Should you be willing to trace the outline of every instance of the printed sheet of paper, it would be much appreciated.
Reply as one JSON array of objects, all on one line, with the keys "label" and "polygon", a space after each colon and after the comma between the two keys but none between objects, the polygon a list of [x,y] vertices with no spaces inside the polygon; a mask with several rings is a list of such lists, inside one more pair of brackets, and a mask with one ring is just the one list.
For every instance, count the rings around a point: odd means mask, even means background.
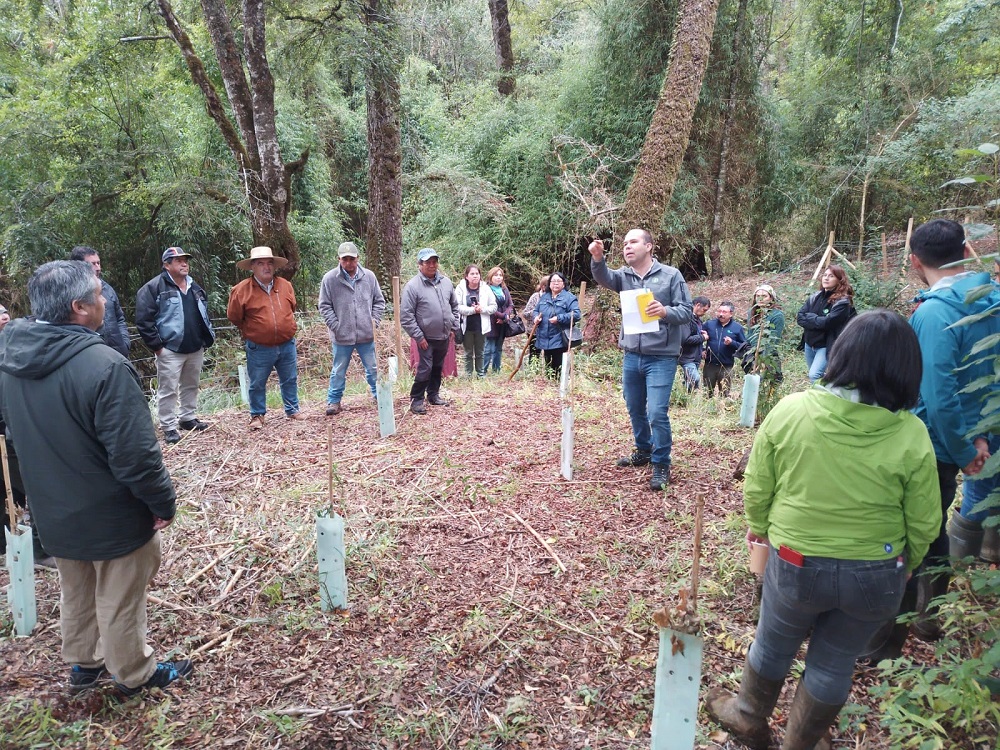
[{"label": "printed sheet of paper", "polygon": [[640,313],[637,298],[648,291],[644,289],[636,289],[632,290],[625,290],[620,292],[621,308],[624,334],[638,334],[659,331],[659,320],[654,320],[644,324]]}]

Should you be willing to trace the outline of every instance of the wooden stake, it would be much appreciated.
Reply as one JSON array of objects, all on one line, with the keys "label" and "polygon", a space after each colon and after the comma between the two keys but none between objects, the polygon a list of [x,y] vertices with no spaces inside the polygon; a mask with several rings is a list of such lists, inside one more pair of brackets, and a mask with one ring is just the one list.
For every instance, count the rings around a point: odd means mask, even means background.
[{"label": "wooden stake", "polygon": [[901,263],[900,274],[901,279],[905,277],[907,273],[907,267],[909,259],[910,249],[910,244],[913,228],[914,218],[910,217],[908,224],[905,241],[903,258]]},{"label": "wooden stake", "polygon": [[701,546],[703,521],[704,501],[704,497],[703,493],[698,493],[696,501],[695,531],[693,557],[691,610],[696,611],[697,607],[696,605],[699,581]]},{"label": "wooden stake", "polygon": [[821,272],[827,265],[833,249],[835,232],[830,231],[828,246],[822,255],[819,263],[812,277],[811,282],[815,282]]},{"label": "wooden stake", "polygon": [[[6,443],[6,438],[0,434],[0,458],[2,458],[2,469],[6,490],[6,495],[5,500],[11,537],[15,537],[19,534],[18,521],[16,514],[16,508],[13,501],[12,488],[10,476]],[[1,528],[0,533],[4,533]]]},{"label": "wooden stake", "polygon": [[328,503],[330,511],[334,513],[334,455],[332,422],[328,422],[328,433],[327,437],[328,441]]},{"label": "wooden stake", "polygon": [[858,268],[845,256],[834,248],[831,248],[833,253],[844,262],[844,264],[855,270]]},{"label": "wooden stake", "polygon": [[404,359],[403,352],[401,323],[400,312],[401,308],[400,289],[400,280],[398,276],[393,276],[392,281],[395,336],[396,352],[400,363],[409,362],[408,358]]},{"label": "wooden stake", "polygon": [[509,514],[526,528],[544,548],[562,571],[567,573],[567,569],[553,549],[530,524],[523,519],[516,511],[510,509]]},{"label": "wooden stake", "polygon": [[883,232],[881,235],[882,263],[883,274],[888,274],[888,259],[887,242],[885,233]]}]

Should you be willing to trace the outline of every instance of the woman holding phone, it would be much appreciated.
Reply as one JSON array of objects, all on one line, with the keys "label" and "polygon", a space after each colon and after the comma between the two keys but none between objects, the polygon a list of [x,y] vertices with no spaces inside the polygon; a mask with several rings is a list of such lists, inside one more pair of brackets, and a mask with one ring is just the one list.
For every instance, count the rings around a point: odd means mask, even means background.
[{"label": "woman holding phone", "polygon": [[466,374],[470,376],[474,373],[480,378],[485,376],[485,367],[484,352],[486,336],[491,330],[491,317],[496,311],[496,299],[492,292],[481,283],[481,271],[474,263],[466,267],[463,279],[456,287],[455,291],[460,322],[465,361]]}]

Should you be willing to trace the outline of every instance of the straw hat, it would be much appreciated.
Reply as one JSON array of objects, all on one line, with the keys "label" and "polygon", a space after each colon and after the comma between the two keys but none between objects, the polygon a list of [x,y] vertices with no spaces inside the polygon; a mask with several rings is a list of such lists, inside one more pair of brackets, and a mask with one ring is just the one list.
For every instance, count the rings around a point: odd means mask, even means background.
[{"label": "straw hat", "polygon": [[271,248],[265,246],[253,247],[249,258],[238,261],[236,265],[240,270],[250,271],[252,262],[256,260],[269,259],[273,260],[276,269],[280,269],[287,265],[287,259],[275,256]]}]

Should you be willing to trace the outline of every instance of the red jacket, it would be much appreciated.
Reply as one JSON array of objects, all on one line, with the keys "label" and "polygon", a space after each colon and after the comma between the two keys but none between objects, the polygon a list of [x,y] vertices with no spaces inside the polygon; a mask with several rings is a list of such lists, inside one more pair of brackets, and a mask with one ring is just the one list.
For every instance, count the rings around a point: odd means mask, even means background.
[{"label": "red jacket", "polygon": [[290,340],[296,335],[296,325],[294,315],[297,305],[294,290],[290,282],[280,277],[274,277],[271,293],[266,292],[252,276],[232,287],[227,310],[227,317],[240,331],[243,338],[264,346],[277,346]]}]

